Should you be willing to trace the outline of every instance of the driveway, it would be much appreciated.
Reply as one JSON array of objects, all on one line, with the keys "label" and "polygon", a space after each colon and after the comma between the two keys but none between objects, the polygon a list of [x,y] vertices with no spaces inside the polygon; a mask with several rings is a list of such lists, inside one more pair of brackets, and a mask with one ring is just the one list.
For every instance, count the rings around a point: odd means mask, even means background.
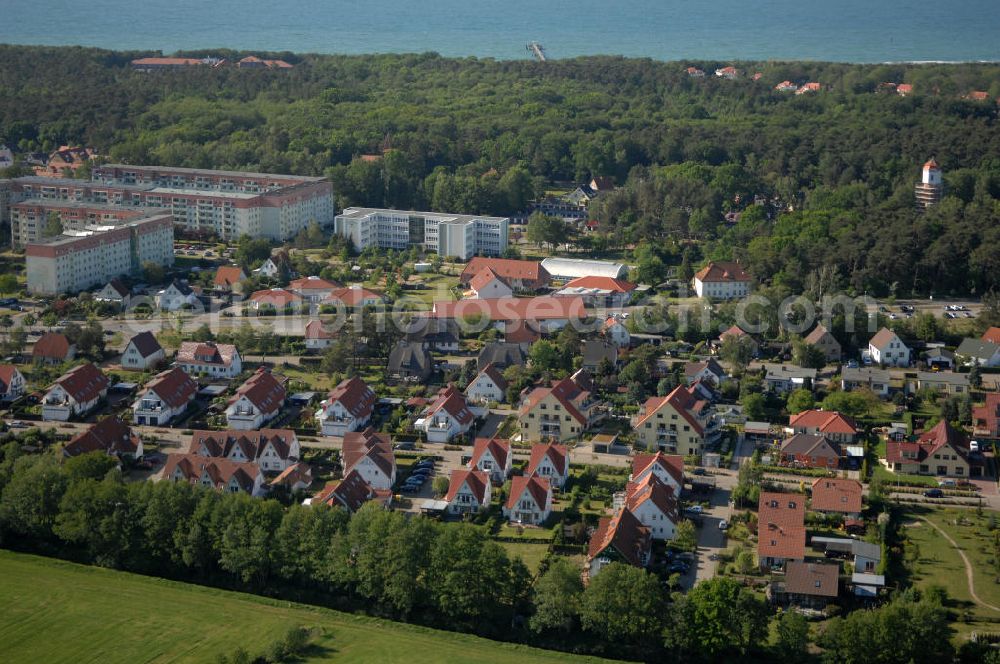
[{"label": "driveway", "polygon": [[718,561],[710,559],[713,554],[719,554],[726,548],[727,538],[724,531],[719,529],[719,523],[724,519],[729,521],[733,513],[729,503],[733,479],[727,474],[718,474],[716,487],[709,496],[709,506],[702,515],[702,523],[697,532],[697,547],[694,564],[681,581],[684,588],[689,589],[699,581],[713,578],[717,571]]}]

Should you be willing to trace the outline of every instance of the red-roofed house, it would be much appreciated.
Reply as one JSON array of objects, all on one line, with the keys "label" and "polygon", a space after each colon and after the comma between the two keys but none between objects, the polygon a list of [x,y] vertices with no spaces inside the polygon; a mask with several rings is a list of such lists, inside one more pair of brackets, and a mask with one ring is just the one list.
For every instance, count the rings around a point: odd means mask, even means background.
[{"label": "red-roofed house", "polygon": [[460,277],[460,284],[464,287],[468,287],[473,278],[487,268],[505,281],[507,285],[517,292],[536,291],[548,286],[551,281],[551,276],[539,262],[510,259],[479,257],[474,257],[467,264]]},{"label": "red-roofed house", "polygon": [[840,344],[837,340],[822,324],[818,324],[804,339],[805,343],[815,346],[821,350],[827,362],[831,363],[837,362],[841,359],[842,349]]},{"label": "red-roofed house", "polygon": [[822,90],[822,85],[818,82],[806,82],[795,91],[795,95],[800,95],[808,93],[818,92]]},{"label": "red-roofed house", "polygon": [[476,403],[502,403],[506,401],[506,392],[508,385],[501,372],[494,364],[490,363],[472,380],[466,388],[465,393],[469,400]]},{"label": "red-roofed house", "polygon": [[339,383],[321,404],[315,415],[320,424],[322,435],[335,436],[343,436],[349,432],[358,430],[367,425],[372,415],[376,399],[375,393],[361,378],[354,376]]},{"label": "red-roofed house", "polygon": [[75,346],[70,344],[66,336],[60,333],[48,332],[41,336],[34,342],[32,352],[34,361],[46,364],[59,364],[73,359],[75,355]]},{"label": "red-roofed house", "polygon": [[789,427],[794,435],[800,433],[823,436],[829,440],[842,444],[852,444],[860,432],[853,419],[836,411],[812,410],[806,410],[789,417]]},{"label": "red-roofed house", "polygon": [[1000,393],[990,393],[986,395],[984,406],[973,408],[973,435],[978,438],[995,439],[1000,439]]},{"label": "red-roofed house", "polygon": [[133,403],[133,422],[139,425],[163,426],[169,424],[174,418],[183,414],[198,392],[198,383],[181,369],[172,368],[157,375],[144,386]]},{"label": "red-roofed house", "polygon": [[627,509],[623,509],[614,516],[601,518],[598,526],[591,538],[588,549],[588,572],[591,579],[595,577],[605,565],[615,562],[625,563],[638,567],[645,567],[650,560],[652,538],[649,529],[645,526]]},{"label": "red-roofed house", "polygon": [[839,444],[821,435],[802,433],[797,433],[782,442],[780,448],[781,464],[785,465],[815,469],[818,468],[834,470],[840,467],[841,451]]},{"label": "red-roofed house", "polygon": [[786,561],[803,559],[805,552],[806,529],[804,524],[805,508],[805,495],[795,494],[761,492],[759,500],[757,535],[758,535],[758,557],[761,568],[773,568],[783,566]]},{"label": "red-roofed house", "polygon": [[505,439],[489,438],[475,438],[473,454],[466,467],[482,471],[489,475],[492,481],[501,486],[512,471],[512,457],[510,441]]},{"label": "red-roofed house", "polygon": [[209,457],[223,458],[238,462],[252,462],[258,464],[265,471],[281,472],[299,460],[300,444],[294,431],[287,429],[262,429],[254,431],[233,430],[213,431],[193,431],[188,453]]},{"label": "red-roofed house", "polygon": [[472,299],[486,299],[509,298],[513,296],[513,290],[507,282],[501,277],[490,267],[485,267],[469,281],[468,290],[464,295],[465,298]]},{"label": "red-roofed house", "polygon": [[719,436],[719,427],[712,414],[711,404],[699,397],[697,389],[693,386],[678,386],[666,397],[652,397],[647,400],[633,420],[636,437],[646,448],[684,455],[700,455],[706,444]]},{"label": "red-roofed house", "polygon": [[509,497],[504,507],[503,513],[508,520],[515,523],[531,525],[539,525],[545,522],[551,514],[553,498],[552,486],[548,480],[537,476],[513,476]]},{"label": "red-roofed house", "polygon": [[68,458],[96,451],[102,451],[110,455],[121,457],[130,457],[136,459],[143,456],[143,447],[141,438],[133,434],[130,428],[126,424],[116,417],[107,417],[90,426],[86,431],[77,434],[69,441],[63,449],[63,456]]},{"label": "red-roofed house", "polygon": [[970,458],[969,444],[966,435],[952,426],[948,421],[942,420],[935,426],[921,435],[915,443],[887,441],[885,464],[892,472],[955,477],[981,476],[983,471],[982,461]]},{"label": "red-roofed house", "polygon": [[334,291],[340,289],[340,285],[314,275],[293,280],[288,285],[288,289],[310,302],[317,303],[330,297]]},{"label": "red-roofed house", "polygon": [[229,291],[239,290],[239,286],[247,277],[242,268],[237,265],[226,265],[218,268],[213,281],[213,286],[218,290],[230,292]]},{"label": "red-roofed house", "polygon": [[629,483],[626,488],[624,508],[635,516],[641,524],[647,527],[653,539],[668,541],[674,539],[680,518],[676,494],[671,487],[664,483],[654,473],[647,473],[641,481]]},{"label": "red-roofed house", "polygon": [[964,99],[976,101],[988,101],[990,97],[989,93],[985,91],[973,90],[963,97]]},{"label": "red-roofed house", "polygon": [[351,470],[338,484],[325,486],[309,503],[313,505],[324,504],[334,507],[339,506],[351,513],[356,513],[366,502],[375,501],[384,506],[391,504],[392,492],[388,489],[377,489],[371,486],[357,470]]},{"label": "red-roofed house", "polygon": [[732,66],[727,66],[722,68],[715,70],[715,76],[729,80],[733,80],[737,78],[739,74],[738,70]]},{"label": "red-roofed house", "polygon": [[557,297],[582,297],[588,306],[619,308],[628,304],[637,285],[627,281],[604,276],[584,276],[572,280],[565,284],[562,289],[553,294]]},{"label": "red-roofed house", "polygon": [[694,277],[694,286],[697,296],[702,298],[725,299],[734,299],[749,296],[751,279],[741,264],[734,262],[710,262],[707,266],[698,271]]},{"label": "red-roofed house", "polygon": [[537,476],[548,480],[554,488],[562,488],[569,476],[569,455],[568,448],[563,445],[549,443],[532,445],[529,462],[524,473],[529,476]]},{"label": "red-roofed house", "polygon": [[811,509],[818,512],[844,514],[848,518],[858,518],[862,510],[862,502],[863,488],[860,482],[854,479],[832,478],[817,478],[812,484]]},{"label": "red-roofed house", "polygon": [[191,341],[181,343],[176,356],[176,364],[190,375],[199,375],[204,374],[214,378],[232,378],[240,374],[242,370],[242,361],[239,353],[235,346],[230,344],[218,344],[214,342],[199,342]]},{"label": "red-roofed house", "polygon": [[684,488],[683,457],[679,455],[666,455],[661,452],[653,454],[634,454],[630,482],[638,484],[644,483],[650,475],[654,476],[662,483],[670,489],[675,496],[680,496]]},{"label": "red-roofed house", "polygon": [[304,336],[306,348],[309,350],[318,351],[326,349],[332,344],[334,335],[327,329],[321,320],[312,320],[307,323]]},{"label": "red-roofed house", "polygon": [[563,379],[548,387],[535,387],[523,398],[517,415],[521,426],[522,439],[527,441],[554,440],[560,442],[576,438],[603,419],[605,412],[602,404],[591,391],[589,384],[589,374],[581,370],[572,376]]},{"label": "red-roofed house", "polygon": [[334,289],[329,296],[325,298],[321,301],[321,305],[338,307],[342,307],[348,310],[356,310],[368,306],[376,306],[383,301],[383,294],[364,288],[360,285],[356,284],[349,287]]},{"label": "red-roofed house", "polygon": [[781,92],[795,92],[798,88],[798,86],[790,81],[786,80],[776,85],[774,89]]},{"label": "red-roofed house", "polygon": [[450,441],[455,437],[466,433],[473,427],[476,417],[482,412],[468,405],[465,395],[450,384],[440,391],[436,398],[414,423],[414,428],[425,432],[428,441],[445,443]]},{"label": "red-roofed house", "polygon": [[760,345],[754,337],[740,328],[739,326],[734,325],[722,332],[716,341],[716,349],[720,348],[728,339],[733,339],[740,343],[748,345],[753,356],[756,357],[759,355]]},{"label": "red-roofed house", "polygon": [[477,470],[457,469],[451,471],[449,487],[444,500],[448,503],[447,511],[452,514],[476,513],[481,509],[489,508],[491,498],[492,484],[487,473]]},{"label": "red-roofed house", "polygon": [[1000,345],[1000,327],[991,326],[984,333],[981,337],[981,340],[984,341]]},{"label": "red-roofed house", "polygon": [[161,476],[165,480],[188,483],[227,492],[243,492],[253,496],[261,496],[264,492],[264,477],[258,464],[251,462],[239,462],[224,458],[215,458],[192,454],[169,454]]},{"label": "red-roofed house", "polygon": [[2,364],[0,367],[0,401],[9,402],[14,400],[22,396],[25,390],[26,384],[25,378],[18,368],[11,364]]},{"label": "red-roofed house", "polygon": [[303,303],[303,298],[296,293],[282,288],[273,288],[261,290],[253,292],[248,299],[249,305],[253,310],[258,311],[265,309],[274,309],[280,312],[289,309],[300,307]]},{"label": "red-roofed house", "polygon": [[76,415],[82,415],[95,407],[106,394],[109,384],[107,377],[92,363],[86,363],[75,367],[57,379],[50,387],[42,399],[42,421],[66,421]]},{"label": "red-roofed house", "polygon": [[278,415],[284,403],[286,396],[284,381],[277,378],[266,368],[261,367],[240,387],[229,401],[225,413],[229,427],[238,430],[256,430]]},{"label": "red-roofed house", "polygon": [[897,86],[896,91],[900,96],[907,96],[913,92],[913,84],[902,83]]},{"label": "red-roofed house", "polygon": [[270,487],[281,486],[292,492],[308,489],[311,485],[313,481],[313,476],[311,466],[304,462],[297,462],[289,466],[276,477],[268,483]]},{"label": "red-roofed house", "polygon": [[631,341],[631,335],[622,320],[615,316],[609,316],[602,327],[601,333],[603,338],[619,348],[629,348]]},{"label": "red-roofed house", "polygon": [[432,317],[465,321],[486,321],[503,330],[511,329],[530,321],[536,324],[539,331],[554,331],[562,328],[571,321],[581,321],[587,318],[586,304],[581,297],[563,297],[541,296],[531,298],[464,299],[456,301],[437,301],[433,303]]},{"label": "red-roofed house", "polygon": [[349,432],[344,435],[342,452],[345,476],[353,470],[357,470],[365,480],[375,489],[391,489],[396,480],[396,462],[391,446],[391,440],[387,434],[379,434],[370,427],[361,432]]}]

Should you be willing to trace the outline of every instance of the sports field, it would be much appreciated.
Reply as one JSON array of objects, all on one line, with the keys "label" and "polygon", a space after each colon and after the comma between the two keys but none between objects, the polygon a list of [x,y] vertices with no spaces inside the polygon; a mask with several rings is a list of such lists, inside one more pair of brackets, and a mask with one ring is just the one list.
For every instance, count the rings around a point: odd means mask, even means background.
[{"label": "sports field", "polygon": [[319,632],[307,662],[348,661],[355,663],[433,663],[582,662],[599,660],[579,657],[296,604],[37,557],[0,550],[0,660],[6,663],[99,662],[103,664],[153,662],[212,662],[220,654],[229,654],[241,645],[254,657],[294,626],[308,627]]}]

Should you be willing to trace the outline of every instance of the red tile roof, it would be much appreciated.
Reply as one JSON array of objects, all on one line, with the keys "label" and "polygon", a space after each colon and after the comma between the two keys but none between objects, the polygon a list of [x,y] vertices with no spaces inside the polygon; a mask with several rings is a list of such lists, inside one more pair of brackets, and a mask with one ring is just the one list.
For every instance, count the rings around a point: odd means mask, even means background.
[{"label": "red tile roof", "polygon": [[695,279],[703,282],[738,282],[751,281],[750,277],[739,263],[725,261],[727,262],[712,262],[700,270],[695,275]]},{"label": "red tile roof", "polygon": [[316,276],[309,276],[292,280],[288,285],[288,290],[298,291],[321,290],[333,290],[341,287],[339,284]]},{"label": "red tile roof", "polygon": [[649,529],[641,524],[637,518],[627,509],[622,509],[617,515],[600,519],[598,527],[592,536],[588,548],[588,559],[593,559],[609,548],[613,548],[624,560],[635,566],[642,566],[642,557],[649,552],[651,541]]},{"label": "red tile roof", "polygon": [[887,328],[883,327],[869,340],[869,345],[879,349],[885,348],[889,343],[898,338],[896,334]]},{"label": "red tile roof", "polygon": [[985,429],[989,433],[986,435],[995,436],[1000,429],[1000,393],[988,393],[986,397],[984,406],[973,408],[973,422],[976,430]]},{"label": "red tile roof", "polygon": [[851,513],[860,513],[862,509],[862,501],[863,487],[856,479],[818,478],[812,484],[812,509],[820,511]]},{"label": "red tile roof", "polygon": [[789,417],[789,426],[795,429],[802,428],[816,428],[821,433],[825,434],[834,433],[856,435],[859,431],[853,419],[836,411],[806,410]]},{"label": "red tile roof", "polygon": [[290,465],[275,478],[270,483],[271,486],[283,485],[290,489],[296,484],[303,483],[309,486],[313,480],[312,470],[308,463],[302,462],[298,462]]},{"label": "red tile roof", "polygon": [[344,435],[342,451],[344,468],[348,473],[363,457],[369,457],[382,470],[385,475],[390,477],[396,465],[395,458],[391,448],[391,440],[388,434],[377,433],[371,426],[360,432],[349,432]]},{"label": "red tile roof", "polygon": [[995,327],[991,326],[984,333],[981,337],[981,340],[997,344],[1000,344],[1000,327]]},{"label": "red tile roof", "polygon": [[247,492],[252,492],[255,480],[261,473],[258,464],[251,462],[238,462],[227,459],[207,457],[190,453],[188,454],[169,454],[161,477],[167,479],[173,479],[174,472],[179,470],[184,480],[194,484],[200,483],[203,474],[207,474],[214,487],[220,489],[226,489],[231,479],[235,479],[242,489]]},{"label": "red tile roof", "polygon": [[487,267],[500,277],[508,280],[513,279],[528,282],[537,282],[538,287],[547,284],[551,278],[545,268],[541,266],[540,262],[510,259],[478,257],[473,257],[466,266],[460,277],[460,283],[464,286],[468,286],[472,279]]},{"label": "red tile roof", "polygon": [[70,344],[66,336],[60,333],[51,332],[47,332],[37,339],[33,346],[32,353],[34,357],[40,357],[50,359],[63,360],[67,359],[69,352]]},{"label": "red tile roof", "polygon": [[557,382],[550,387],[536,387],[525,397],[519,410],[519,416],[525,416],[529,413],[547,396],[551,394],[565,410],[572,417],[581,425],[587,425],[587,419],[578,406],[584,403],[590,399],[590,391],[584,381],[577,379],[577,373]]},{"label": "red tile roof", "polygon": [[470,319],[480,318],[496,322],[522,321],[529,320],[537,321],[546,320],[582,320],[587,317],[586,305],[582,297],[564,297],[543,296],[532,298],[518,298],[514,297],[490,299],[465,299],[457,301],[435,301],[430,315],[439,318]]},{"label": "red tile roof", "polygon": [[547,457],[551,462],[557,473],[564,476],[568,474],[569,468],[568,448],[564,445],[549,443],[539,443],[532,445],[529,462],[525,472],[526,475],[534,475],[543,459]]},{"label": "red tile roof", "polygon": [[499,275],[490,267],[485,267],[472,278],[468,284],[471,289],[477,292],[483,289],[490,283],[495,280],[499,281],[509,287],[507,281]]},{"label": "red tile roof", "polygon": [[232,404],[243,396],[262,413],[270,413],[279,409],[284,403],[286,392],[283,381],[280,381],[269,371],[261,366],[244,384],[239,387],[234,395],[228,402]]},{"label": "red tile roof", "polygon": [[240,266],[220,266],[217,271],[212,283],[217,287],[230,287],[237,284],[246,279],[246,276]]},{"label": "red tile roof", "polygon": [[626,487],[626,508],[632,511],[637,510],[643,503],[650,502],[675,525],[679,522],[679,514],[678,503],[672,488],[663,482],[654,473],[649,473],[640,482],[629,482]]},{"label": "red tile roof", "polygon": [[252,460],[258,459],[269,443],[281,460],[289,459],[296,436],[293,430],[286,429],[262,429],[254,431],[234,430],[208,431],[198,429],[192,433],[188,454],[200,454],[211,457],[227,457],[235,446],[239,446],[245,456]]},{"label": "red tile roof", "polygon": [[510,441],[506,439],[490,438],[477,437],[474,442],[474,449],[469,464],[470,468],[475,468],[484,454],[488,451],[498,466],[505,469],[510,450]]},{"label": "red tile roof", "polygon": [[358,286],[342,288],[334,289],[328,297],[323,300],[323,304],[332,304],[336,302],[341,302],[344,306],[353,308],[361,306],[367,301],[375,300],[378,301],[383,298],[383,294]]},{"label": "red tile roof", "polygon": [[85,363],[72,369],[56,380],[54,384],[60,385],[77,403],[86,403],[99,397],[107,388],[109,384],[108,378],[92,363]]},{"label": "red tile roof", "polygon": [[638,453],[634,455],[632,465],[632,478],[639,478],[645,471],[655,465],[660,467],[676,480],[679,486],[683,487],[684,483],[683,469],[684,465],[683,457],[679,455],[666,455],[661,452],[650,454],[646,454]]},{"label": "red tile roof", "polygon": [[215,365],[230,366],[237,352],[235,345],[210,342],[203,342],[187,341],[182,342],[176,357],[177,362],[187,364]]},{"label": "red tile roof", "polygon": [[691,388],[684,386],[678,386],[668,395],[664,397],[650,397],[645,403],[635,426],[638,428],[654,415],[658,410],[666,405],[670,405],[680,415],[685,419],[695,432],[700,435],[704,435],[704,428],[699,422],[695,415],[695,411],[703,407],[704,403],[696,398]]},{"label": "red tile roof", "polygon": [[86,431],[76,434],[66,445],[63,451],[64,455],[70,457],[96,451],[102,451],[112,454],[137,454],[140,442],[138,436],[134,435],[128,425],[116,417],[107,417],[90,426]]},{"label": "red tile roof", "polygon": [[623,280],[600,276],[584,276],[572,280],[565,284],[564,288],[581,288],[605,290],[618,293],[625,293],[630,292],[636,289],[636,284]]},{"label": "red tile roof", "polygon": [[305,327],[305,339],[333,339],[333,334],[327,330],[325,326],[321,320],[310,320]]},{"label": "red tile roof", "polygon": [[363,418],[371,415],[377,398],[373,390],[359,377],[354,376],[342,381],[329,393],[327,400],[328,405],[338,402],[355,418]]},{"label": "red tile roof", "polygon": [[4,393],[8,392],[11,384],[19,371],[13,364],[0,364],[0,393]]},{"label": "red tile roof", "polygon": [[464,484],[467,486],[481,506],[485,501],[486,489],[490,481],[488,475],[484,472],[476,470],[460,469],[451,470],[449,488],[445,497],[445,501],[450,502],[454,500]]},{"label": "red tile roof", "polygon": [[270,305],[276,308],[284,308],[287,306],[302,302],[301,296],[288,290],[280,288],[273,288],[255,291],[250,295],[249,300],[262,305]]},{"label": "red tile roof", "polygon": [[760,492],[758,519],[758,554],[760,558],[802,559],[804,555],[806,530],[804,525],[805,496],[796,494]]},{"label": "red tile roof", "polygon": [[949,446],[960,452],[968,452],[968,443],[965,434],[955,428],[946,420],[942,420],[936,425],[918,437],[917,443],[926,448],[928,455],[932,455],[943,447]]},{"label": "red tile roof", "polygon": [[151,390],[165,403],[172,409],[176,409],[185,405],[193,399],[198,389],[198,383],[180,368],[172,368],[157,375],[144,386],[145,390]]},{"label": "red tile roof", "polygon": [[355,470],[350,470],[340,482],[335,485],[328,485],[318,494],[315,502],[323,503],[331,506],[340,505],[352,513],[358,511],[367,501],[376,500],[382,502],[391,497],[391,492],[384,492],[376,490]]},{"label": "red tile roof", "polygon": [[450,385],[439,392],[435,400],[431,403],[426,412],[426,416],[432,416],[442,410],[449,415],[457,422],[463,426],[471,423],[475,418],[468,405],[464,394],[456,389],[453,385]]},{"label": "red tile roof", "polygon": [[546,506],[548,497],[551,493],[551,487],[548,480],[540,477],[523,475],[513,477],[509,496],[506,505],[507,509],[514,509],[525,491],[529,492],[532,498],[540,510],[544,510]]}]

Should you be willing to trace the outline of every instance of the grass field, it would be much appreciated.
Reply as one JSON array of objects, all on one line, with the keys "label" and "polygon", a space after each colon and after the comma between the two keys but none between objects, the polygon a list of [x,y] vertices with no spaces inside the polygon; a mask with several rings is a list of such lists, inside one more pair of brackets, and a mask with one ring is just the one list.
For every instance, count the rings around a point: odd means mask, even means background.
[{"label": "grass field", "polygon": [[498,542],[507,552],[510,557],[518,556],[533,574],[537,573],[540,565],[542,561],[548,553],[549,545],[544,544],[513,542]]},{"label": "grass field", "polygon": [[254,656],[292,627],[301,626],[321,631],[308,661],[395,662],[483,663],[597,661],[579,657],[306,606],[47,559],[0,550],[0,659],[7,663],[34,662],[99,662],[103,664],[147,662],[212,662],[219,653],[229,653],[241,645]]},{"label": "grass field", "polygon": [[897,474],[890,471],[880,464],[873,465],[872,476],[878,477],[884,481],[886,485],[900,484],[904,485],[915,486],[938,487],[938,478],[931,476],[907,474]]},{"label": "grass field", "polygon": [[960,614],[966,614],[969,620],[957,622],[954,627],[961,635],[973,631],[997,631],[998,626],[993,620],[1000,620],[1000,613],[975,604],[970,597],[964,564],[955,549],[929,525],[917,519],[918,515],[925,517],[943,529],[962,549],[972,565],[976,592],[980,599],[994,606],[1000,606],[1000,587],[992,563],[992,537],[987,534],[988,513],[980,517],[969,509],[909,509],[904,516],[905,534],[917,548],[918,556],[911,566],[912,582],[918,587],[930,585],[942,585],[956,602],[955,610]]}]

